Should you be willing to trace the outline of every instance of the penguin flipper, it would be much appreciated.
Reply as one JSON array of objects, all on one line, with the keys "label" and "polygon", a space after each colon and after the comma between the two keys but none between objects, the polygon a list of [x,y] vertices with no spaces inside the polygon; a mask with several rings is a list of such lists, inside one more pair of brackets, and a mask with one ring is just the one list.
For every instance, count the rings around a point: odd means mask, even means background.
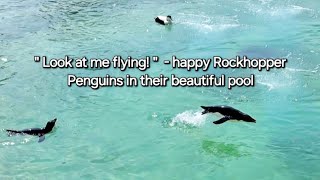
[{"label": "penguin flipper", "polygon": [[213,122],[215,124],[221,124],[231,119],[229,116],[226,116],[222,117],[222,118],[218,120]]},{"label": "penguin flipper", "polygon": [[39,138],[39,142],[38,140],[39,143],[44,141],[45,139],[45,135],[40,135]]}]

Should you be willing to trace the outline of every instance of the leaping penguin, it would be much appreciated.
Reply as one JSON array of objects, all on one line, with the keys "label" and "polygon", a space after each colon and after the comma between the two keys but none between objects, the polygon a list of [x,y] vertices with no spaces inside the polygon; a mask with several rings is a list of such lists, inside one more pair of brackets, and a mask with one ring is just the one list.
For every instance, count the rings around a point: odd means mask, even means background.
[{"label": "leaping penguin", "polygon": [[256,123],[256,120],[251,117],[251,116],[229,106],[200,106],[205,110],[201,113],[203,114],[210,113],[219,113],[225,117],[222,117],[222,118],[218,120],[213,122],[215,124],[221,124],[229,120],[236,120],[240,121],[251,122]]}]

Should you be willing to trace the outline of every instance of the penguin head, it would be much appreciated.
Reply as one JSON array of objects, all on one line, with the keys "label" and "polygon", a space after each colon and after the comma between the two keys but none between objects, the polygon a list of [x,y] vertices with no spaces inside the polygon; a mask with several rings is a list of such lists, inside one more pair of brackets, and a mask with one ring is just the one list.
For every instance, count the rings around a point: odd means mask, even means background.
[{"label": "penguin head", "polygon": [[244,119],[246,122],[251,122],[256,123],[256,120],[251,117],[252,116],[246,115],[245,114]]},{"label": "penguin head", "polygon": [[210,112],[209,110],[210,108],[205,106],[201,106],[202,109],[203,107],[204,111],[202,112],[202,116],[203,115]]},{"label": "penguin head", "polygon": [[170,22],[172,22],[172,18],[169,14],[167,17],[167,21]]},{"label": "penguin head", "polygon": [[45,129],[47,132],[50,132],[53,128],[55,125],[55,123],[57,119],[56,118],[52,120],[47,122]]}]

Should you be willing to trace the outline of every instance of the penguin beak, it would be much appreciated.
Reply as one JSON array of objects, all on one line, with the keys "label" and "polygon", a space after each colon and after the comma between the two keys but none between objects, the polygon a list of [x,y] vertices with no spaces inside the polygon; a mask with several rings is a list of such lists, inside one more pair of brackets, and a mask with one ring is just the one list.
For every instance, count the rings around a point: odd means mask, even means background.
[{"label": "penguin beak", "polygon": [[252,118],[251,117],[250,122],[256,123],[256,120]]}]

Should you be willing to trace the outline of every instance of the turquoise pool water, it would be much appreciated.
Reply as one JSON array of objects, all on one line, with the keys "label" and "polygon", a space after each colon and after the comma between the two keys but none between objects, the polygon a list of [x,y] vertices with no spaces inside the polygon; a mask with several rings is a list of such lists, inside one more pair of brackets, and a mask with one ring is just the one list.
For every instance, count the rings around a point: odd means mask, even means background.
[{"label": "turquoise pool water", "polygon": [[[0,129],[21,129],[29,127],[42,127],[49,119],[58,118],[55,130],[40,144],[37,137],[27,136],[7,137],[5,131],[0,131],[0,179],[234,179],[245,180],[250,179],[315,180],[320,178],[320,126],[319,122],[320,94],[319,72],[320,60],[320,2],[316,0],[306,0],[302,2],[297,0],[253,0],[233,1],[229,0],[171,1],[113,1],[94,0],[90,1],[72,0],[57,1],[51,0],[38,1],[30,0],[1,0],[0,8]],[[190,72],[182,70],[174,70],[160,63],[153,63],[148,71],[142,72],[132,69],[125,72],[109,69],[44,69],[32,60],[35,55],[54,57],[111,57],[115,55],[141,57],[156,55],[165,60],[173,55],[187,58],[196,57],[209,58],[215,55],[226,57],[245,55],[252,57],[288,57],[288,63],[286,69],[274,69],[268,72],[249,69],[211,69],[207,72]],[[202,75],[208,72],[230,76],[247,76],[254,72],[256,78],[255,87],[227,89],[222,87],[208,88],[144,88],[140,87],[104,88],[97,90],[67,86],[67,75],[72,73],[81,76],[103,76],[107,73],[114,76],[123,76],[127,73],[137,76],[146,73],[155,76],[161,73],[168,75],[174,73],[180,76]],[[200,106],[226,104],[242,110],[257,119],[256,124],[230,122],[217,126],[211,123],[218,118],[213,115],[202,116]],[[154,24],[154,16],[169,14],[173,17],[174,25],[168,28]]]}]

